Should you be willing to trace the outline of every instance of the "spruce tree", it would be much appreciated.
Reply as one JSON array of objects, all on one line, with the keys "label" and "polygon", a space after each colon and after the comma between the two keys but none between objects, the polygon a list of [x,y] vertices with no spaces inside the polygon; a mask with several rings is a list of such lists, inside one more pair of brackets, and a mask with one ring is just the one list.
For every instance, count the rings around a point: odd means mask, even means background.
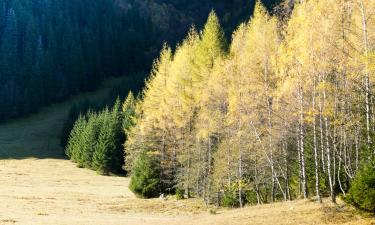
[{"label": "spruce tree", "polygon": [[130,91],[122,107],[123,119],[122,127],[125,133],[128,133],[130,130],[135,124],[135,118],[134,118],[136,115],[135,106],[136,102],[133,93]]},{"label": "spruce tree", "polygon": [[99,134],[99,130],[101,125],[101,121],[97,114],[93,112],[89,112],[87,118],[88,116],[88,120],[86,125],[82,132],[81,141],[81,149],[82,153],[81,160],[82,165],[87,168],[91,168],[92,166],[92,160]]},{"label": "spruce tree", "polygon": [[70,158],[75,162],[77,163],[77,166],[82,167],[81,160],[81,148],[82,134],[86,126],[87,122],[85,117],[81,115],[80,115],[77,121],[76,121],[70,134],[70,136],[66,150],[66,155]]},{"label": "spruce tree", "polygon": [[161,186],[160,177],[160,162],[157,155],[149,151],[143,150],[140,154],[135,163],[132,170],[131,180],[129,186],[129,187],[133,192],[141,197],[149,198],[156,197],[161,193],[160,186]]},{"label": "spruce tree", "polygon": [[118,98],[112,110],[106,109],[99,115],[102,120],[102,124],[99,132],[97,145],[95,146],[95,150],[93,156],[93,162],[92,166],[98,173],[107,175],[111,172],[119,173],[122,172],[122,165],[124,161],[123,155],[122,144],[124,140],[122,128],[122,114],[120,110],[120,101]]},{"label": "spruce tree", "polygon": [[100,116],[102,120],[102,125],[100,129],[98,139],[98,143],[95,147],[95,150],[93,156],[93,169],[95,169],[98,173],[107,175],[110,171],[111,161],[110,150],[114,148],[115,148],[114,141],[115,138],[111,129],[112,129],[112,123],[109,110],[105,109],[104,111],[100,113]]},{"label": "spruce tree", "polygon": [[373,156],[363,167],[363,168],[359,170],[352,182],[350,190],[345,200],[350,203],[359,208],[373,213],[375,212],[375,159]]}]

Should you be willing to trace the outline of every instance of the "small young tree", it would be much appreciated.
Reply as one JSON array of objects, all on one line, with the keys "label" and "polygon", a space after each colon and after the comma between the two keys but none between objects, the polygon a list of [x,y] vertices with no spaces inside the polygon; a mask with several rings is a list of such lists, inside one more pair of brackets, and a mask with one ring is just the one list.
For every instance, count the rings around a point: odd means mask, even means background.
[{"label": "small young tree", "polygon": [[129,187],[134,193],[142,197],[148,198],[157,197],[160,193],[160,164],[159,160],[157,156],[151,152],[143,150],[138,157],[134,164],[132,171],[131,181]]},{"label": "small young tree", "polygon": [[347,201],[357,207],[364,210],[375,213],[375,159],[373,159],[366,165],[365,165],[363,169],[358,172],[355,178],[352,183],[348,196],[346,198]]}]

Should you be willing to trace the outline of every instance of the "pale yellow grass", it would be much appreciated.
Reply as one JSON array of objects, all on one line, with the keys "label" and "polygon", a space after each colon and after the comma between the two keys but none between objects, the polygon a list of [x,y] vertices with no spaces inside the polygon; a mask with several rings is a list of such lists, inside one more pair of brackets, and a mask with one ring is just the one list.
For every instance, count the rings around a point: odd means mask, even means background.
[{"label": "pale yellow grass", "polygon": [[341,202],[337,205],[326,203],[322,205],[305,200],[250,207],[235,210],[217,209],[217,215],[211,215],[203,206],[201,200],[186,200],[178,201],[172,198],[167,200],[154,199],[148,200],[136,198],[128,188],[129,179],[124,177],[106,177],[100,176],[89,170],[76,168],[74,164],[69,161],[60,159],[24,159],[20,160],[0,160],[0,224],[70,224],[74,225],[135,224],[152,224],[181,225],[185,224],[220,225],[240,224],[269,225],[283,224],[287,225],[303,224],[307,225],[316,224],[332,224],[375,225],[375,219],[358,215],[351,207],[346,206]]}]

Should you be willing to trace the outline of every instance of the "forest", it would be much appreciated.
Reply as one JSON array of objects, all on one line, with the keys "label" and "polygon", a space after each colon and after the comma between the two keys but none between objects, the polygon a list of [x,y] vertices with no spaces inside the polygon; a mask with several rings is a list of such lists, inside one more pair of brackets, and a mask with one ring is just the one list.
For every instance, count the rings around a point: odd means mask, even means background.
[{"label": "forest", "polygon": [[[146,1],[136,0],[85,0],[81,1],[67,0],[1,0],[0,5],[0,106],[0,121],[5,121],[11,118],[24,116],[37,111],[43,106],[62,101],[78,93],[96,90],[103,81],[109,77],[114,76],[140,77],[144,79],[164,41],[174,44],[183,38],[191,24],[201,26],[210,10],[214,9],[226,18],[225,26],[228,34],[233,30],[236,24],[248,18],[254,7],[254,2],[245,0],[227,1],[183,1],[151,0]],[[266,4],[271,8],[278,1],[271,1]]]},{"label": "forest", "polygon": [[[68,156],[77,151],[84,156],[89,156],[89,162],[96,162],[99,156],[106,161],[120,158],[124,160],[122,168],[131,176],[130,189],[142,197],[156,197],[163,193],[175,194],[180,199],[195,197],[202,198],[207,205],[213,204],[231,207],[242,207],[246,204],[260,204],[304,198],[314,198],[319,202],[327,196],[335,203],[338,196],[358,207],[371,212],[375,211],[375,163],[374,158],[375,124],[374,103],[375,43],[375,2],[371,0],[312,0],[298,3],[281,5],[281,12],[271,14],[259,1],[250,19],[240,24],[229,39],[220,23],[220,17],[212,10],[203,29],[193,26],[184,40],[172,48],[165,44],[154,64],[143,91],[135,98],[131,93],[120,110],[119,99],[112,110],[112,115],[122,128],[124,147],[112,145],[119,139],[114,135],[105,135],[108,126],[90,126],[90,121],[98,116],[94,113],[85,114],[75,123],[67,148]],[[83,153],[81,147],[71,150],[75,143],[87,143],[87,137],[97,141]],[[105,150],[117,149],[115,154],[102,153],[102,144],[113,144]],[[91,135],[82,136],[80,130],[92,130]],[[84,162],[78,157],[71,157],[78,164]],[[106,109],[101,113],[110,115],[111,109]],[[102,167],[94,166],[99,172],[103,173]],[[124,155],[116,156],[120,148]],[[103,172],[117,171],[109,168]]]},{"label": "forest", "polygon": [[0,224],[77,224],[100,225],[108,224],[229,225],[280,225],[303,224],[336,225],[375,225],[375,0],[86,0],[0,0]]}]

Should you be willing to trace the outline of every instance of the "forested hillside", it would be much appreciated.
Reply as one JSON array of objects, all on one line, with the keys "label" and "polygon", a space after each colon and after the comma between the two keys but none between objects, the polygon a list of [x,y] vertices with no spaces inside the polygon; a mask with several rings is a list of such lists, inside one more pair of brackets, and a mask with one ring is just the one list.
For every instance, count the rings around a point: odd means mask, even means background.
[{"label": "forested hillside", "polygon": [[[84,0],[80,1],[70,0],[1,0],[0,5],[0,106],[0,120],[36,111],[39,107],[52,102],[60,101],[78,92],[96,89],[103,79],[110,76],[139,76],[149,70],[153,60],[163,43],[167,41],[173,45],[183,37],[192,24],[202,25],[208,12],[212,9],[217,9],[220,15],[226,18],[225,26],[229,35],[235,24],[249,17],[255,2],[242,0],[232,1],[177,1],[159,0],[155,1],[125,0]],[[277,1],[272,1],[267,4],[270,6]]]},{"label": "forested hillside", "polygon": [[[71,0],[35,0],[31,1],[15,0],[5,0],[0,2],[0,106],[0,120],[34,111],[39,107],[48,103],[61,100],[79,91],[94,90],[105,77],[116,75],[128,74],[133,71],[146,69],[143,61],[149,61],[153,56],[148,51],[153,44],[155,33],[149,17],[140,15],[136,7],[124,14],[112,1],[98,0],[77,1]],[[134,54],[135,50],[139,54]]]}]

